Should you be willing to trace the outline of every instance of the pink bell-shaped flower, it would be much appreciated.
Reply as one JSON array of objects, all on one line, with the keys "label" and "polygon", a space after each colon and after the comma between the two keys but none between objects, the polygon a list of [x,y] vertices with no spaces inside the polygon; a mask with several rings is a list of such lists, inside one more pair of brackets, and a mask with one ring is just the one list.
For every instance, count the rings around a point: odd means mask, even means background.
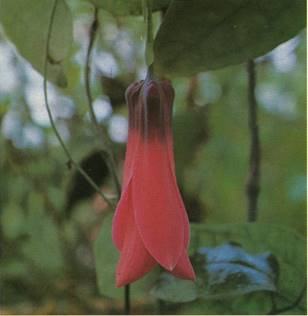
[{"label": "pink bell-shaped flower", "polygon": [[171,273],[180,278],[194,280],[195,274],[187,253],[189,241],[189,223],[186,211],[176,181],[174,162],[172,136],[172,106],[174,98],[174,90],[169,81],[148,79],[131,84],[126,91],[126,99],[129,109],[129,127],[127,148],[124,167],[123,190],[113,220],[113,241],[121,254],[116,271],[116,283],[119,288],[142,277],[158,264]]}]

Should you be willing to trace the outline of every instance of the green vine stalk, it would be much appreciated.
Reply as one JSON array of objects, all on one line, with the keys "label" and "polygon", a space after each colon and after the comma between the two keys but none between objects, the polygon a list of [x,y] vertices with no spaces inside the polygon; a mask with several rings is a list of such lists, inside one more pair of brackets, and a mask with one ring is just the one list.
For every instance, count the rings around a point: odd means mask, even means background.
[{"label": "green vine stalk", "polygon": [[48,100],[47,77],[48,58],[49,52],[50,41],[53,23],[58,0],[54,0],[54,2],[52,10],[48,27],[46,45],[45,58],[44,62],[43,83],[44,97],[45,105],[52,128],[56,136],[68,159],[68,164],[73,165],[103,199],[105,200],[109,207],[114,208],[114,206],[112,202],[100,189],[89,176],[72,157],[61,136],[56,127],[51,111]]},{"label": "green vine stalk", "polygon": [[117,175],[116,170],[115,162],[109,138],[106,130],[99,124],[94,111],[93,104],[93,97],[91,91],[90,81],[91,73],[91,60],[92,52],[98,29],[99,25],[98,12],[98,8],[94,7],[94,16],[93,21],[90,28],[89,43],[87,50],[85,68],[84,74],[85,76],[85,89],[88,106],[91,120],[97,131],[98,136],[102,144],[103,150],[106,154],[105,156],[102,152],[102,157],[107,163],[108,167],[113,179],[117,194],[119,199],[121,193],[121,189],[120,182]]}]

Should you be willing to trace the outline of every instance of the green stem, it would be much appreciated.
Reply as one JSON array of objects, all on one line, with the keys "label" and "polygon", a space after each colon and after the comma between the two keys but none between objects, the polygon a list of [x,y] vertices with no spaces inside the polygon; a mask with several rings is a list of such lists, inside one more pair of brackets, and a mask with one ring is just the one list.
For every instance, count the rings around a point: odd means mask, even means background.
[{"label": "green stem", "polygon": [[124,314],[126,315],[130,315],[130,284],[129,284],[124,287]]},{"label": "green stem", "polygon": [[145,58],[146,64],[148,67],[153,64],[154,59],[153,46],[153,32],[152,11],[152,0],[143,0],[144,20],[145,18],[146,26],[146,41],[145,54]]},{"label": "green stem", "polygon": [[107,155],[107,156],[103,155],[103,159],[106,160],[109,169],[113,179],[118,197],[119,199],[121,192],[121,188],[119,180],[116,171],[115,162],[108,135],[107,133],[99,124],[96,117],[93,106],[93,99],[91,91],[90,81],[91,73],[91,60],[92,52],[98,29],[99,25],[98,12],[98,8],[94,7],[94,18],[91,26],[90,31],[89,43],[86,56],[85,73],[84,71],[85,77],[85,85],[87,101],[90,113],[91,120],[95,127],[98,133],[99,138],[102,142],[103,148]]},{"label": "green stem", "polygon": [[46,47],[44,65],[43,79],[43,83],[44,97],[45,105],[52,128],[58,140],[66,155],[68,159],[68,163],[74,166],[82,175],[97,192],[106,202],[112,209],[114,206],[113,204],[99,188],[88,175],[79,165],[78,163],[74,161],[72,157],[61,136],[58,131],[54,121],[52,115],[48,100],[47,87],[47,76],[48,58],[50,41],[52,29],[53,24],[58,0],[55,0],[53,6],[50,18],[47,35]]},{"label": "green stem", "polygon": [[249,171],[248,180],[246,186],[246,190],[248,202],[247,218],[249,222],[253,222],[257,220],[258,204],[258,198],[260,190],[260,172],[261,150],[259,135],[257,104],[255,93],[256,83],[256,77],[255,64],[254,60],[249,60],[247,64],[248,82],[248,122],[250,133],[250,148]]}]

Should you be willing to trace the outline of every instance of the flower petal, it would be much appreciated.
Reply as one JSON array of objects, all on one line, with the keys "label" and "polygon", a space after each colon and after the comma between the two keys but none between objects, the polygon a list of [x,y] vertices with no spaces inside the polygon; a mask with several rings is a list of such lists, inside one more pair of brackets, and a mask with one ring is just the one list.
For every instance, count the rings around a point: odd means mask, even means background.
[{"label": "flower petal", "polygon": [[185,249],[183,253],[173,271],[170,272],[177,277],[185,279],[193,280],[193,282],[196,278],[195,273],[190,261],[189,257],[188,257],[186,249]]},{"label": "flower petal", "polygon": [[189,244],[189,221],[187,213],[184,207],[184,204],[180,195],[179,190],[177,190],[177,195],[180,203],[183,205],[184,211],[182,214],[183,218],[184,226],[183,224],[184,230],[184,250],[177,264],[174,269],[171,273],[177,277],[185,279],[193,280],[193,282],[196,278],[196,276],[187,253]]},{"label": "flower petal", "polygon": [[183,209],[177,197],[177,192],[167,153],[166,143],[156,138],[148,139],[141,139],[136,153],[134,173],[132,183],[133,187],[132,198],[136,222],[138,230],[146,248],[159,264],[169,271],[173,270],[179,259],[184,249],[184,234]]},{"label": "flower petal", "polygon": [[120,252],[122,250],[127,229],[127,224],[130,220],[130,216],[134,216],[133,214],[131,196],[131,180],[123,189],[122,193],[121,198],[118,204],[113,218],[112,225],[112,238],[114,243]]},{"label": "flower petal", "polygon": [[153,258],[150,255],[144,246],[140,236],[137,230],[134,220],[134,215],[131,211],[131,209],[127,209],[128,216],[127,216],[125,224],[125,236],[123,244],[119,262],[116,269],[116,286],[120,287],[137,280],[142,277],[146,274],[157,264]]},{"label": "flower petal", "polygon": [[124,190],[132,174],[132,166],[133,164],[135,151],[137,146],[138,146],[136,138],[136,130],[133,128],[138,120],[138,113],[136,110],[136,105],[138,101],[138,92],[142,84],[142,80],[141,82],[137,82],[132,84],[127,88],[125,96],[129,111],[129,123],[128,136],[126,150],[124,166],[123,179],[123,188]]},{"label": "flower petal", "polygon": [[[182,199],[179,191],[177,186],[177,195],[179,203],[180,204],[181,204],[183,208],[183,212],[182,214],[183,218],[184,238],[184,250],[177,264],[174,269],[171,273],[176,276],[180,278],[192,280],[194,281],[196,278],[196,276],[187,253],[188,251],[189,242],[190,236],[189,225],[189,221],[187,213]],[[175,182],[175,178],[175,174],[174,177]]]}]

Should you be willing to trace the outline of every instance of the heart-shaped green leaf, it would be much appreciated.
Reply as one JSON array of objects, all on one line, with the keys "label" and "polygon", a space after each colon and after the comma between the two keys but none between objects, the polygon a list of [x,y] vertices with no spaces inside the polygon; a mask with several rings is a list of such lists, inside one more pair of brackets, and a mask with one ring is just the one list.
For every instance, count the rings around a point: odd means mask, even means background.
[{"label": "heart-shaped green leaf", "polygon": [[229,65],[238,64],[266,53],[281,43],[296,35],[305,25],[306,4],[304,0],[233,0],[223,1],[201,0],[174,0],[168,10],[154,42],[154,47],[156,71],[172,75],[187,76],[203,71],[221,68]]},{"label": "heart-shaped green leaf", "polygon": [[[46,55],[46,46],[48,30],[49,25],[54,2],[49,0],[0,0],[0,21],[9,40],[13,42],[20,54],[31,63],[34,68],[42,74],[44,69],[44,63]],[[50,50],[48,53],[48,79],[62,87],[66,86],[66,79],[62,65],[62,62],[68,54],[73,39],[72,32],[72,17],[69,9],[64,0],[58,0],[57,2],[50,41]]]},{"label": "heart-shaped green leaf", "polygon": [[201,248],[197,254],[204,258],[203,270],[207,277],[204,281],[205,285],[205,290],[200,293],[200,296],[209,299],[219,299],[229,297],[233,297],[257,291],[276,291],[275,284],[277,277],[276,265],[271,263],[276,263],[275,259],[269,252],[254,255],[249,253],[242,248],[232,244],[225,244],[220,246],[212,248]]}]

